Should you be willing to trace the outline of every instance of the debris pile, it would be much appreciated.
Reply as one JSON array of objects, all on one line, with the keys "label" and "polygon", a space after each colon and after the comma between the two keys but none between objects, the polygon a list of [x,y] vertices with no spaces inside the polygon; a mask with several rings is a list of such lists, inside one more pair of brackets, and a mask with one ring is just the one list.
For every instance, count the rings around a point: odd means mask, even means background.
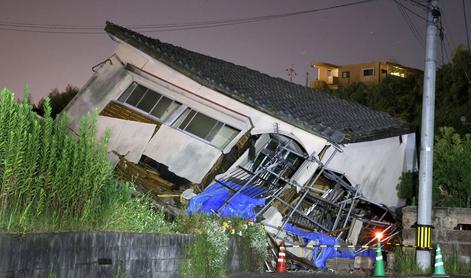
[{"label": "debris pile", "polygon": [[[325,269],[327,260],[331,258],[353,258],[357,256],[375,256],[367,247],[375,241],[374,233],[379,230],[384,232],[386,236],[381,240],[389,242],[400,232],[393,214],[386,206],[372,202],[363,196],[357,186],[351,184],[342,174],[329,170],[328,165],[335,154],[342,151],[341,146],[329,145],[334,150],[327,153],[327,147],[318,156],[310,156],[293,140],[279,134],[265,134],[260,137],[245,157],[225,173],[216,177],[215,182],[198,195],[191,199],[188,209],[189,214],[202,212],[224,216],[243,217],[263,224],[272,239],[273,245],[273,254],[277,254],[277,244],[283,240],[287,245],[287,256],[292,268]],[[296,182],[295,176],[299,169],[304,166],[306,161],[315,162],[317,169],[303,186]],[[270,271],[276,268],[272,261],[266,263]],[[357,248],[347,248],[352,244]],[[333,247],[339,245],[343,248]]]}]

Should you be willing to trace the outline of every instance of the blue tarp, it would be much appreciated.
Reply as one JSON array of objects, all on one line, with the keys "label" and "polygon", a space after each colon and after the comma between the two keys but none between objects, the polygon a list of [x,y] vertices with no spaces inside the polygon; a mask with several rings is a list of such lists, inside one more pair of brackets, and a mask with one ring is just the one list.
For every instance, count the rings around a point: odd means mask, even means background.
[{"label": "blue tarp", "polygon": [[[203,213],[212,214],[216,211],[234,194],[234,190],[236,191],[241,188],[241,185],[225,180],[221,180],[216,182],[208,187],[201,193],[191,199],[187,211],[190,214]],[[238,194],[219,212],[219,216],[238,217],[250,219],[254,219],[254,207],[265,205],[265,199],[260,197],[264,190],[258,187],[248,185]]]},{"label": "blue tarp", "polygon": [[[208,187],[201,193],[191,199],[187,210],[188,214],[204,213],[208,214],[212,214],[220,208],[235,192],[241,188],[241,185],[225,180],[219,180]],[[227,204],[219,213],[220,216],[239,217],[249,219],[254,219],[254,210],[257,206],[261,206],[265,204],[265,200],[262,196],[265,189],[256,186],[248,185]],[[331,258],[349,258],[354,259],[354,249],[327,247],[329,248],[314,248],[313,264],[320,269],[325,269],[327,260]],[[305,232],[287,223],[285,227],[286,231],[297,235],[303,238],[306,245],[310,240],[315,240],[317,244],[335,245],[340,243],[333,237],[321,233],[313,232]],[[358,255],[363,256],[374,256],[373,250],[367,250]]]},{"label": "blue tarp", "polygon": [[[348,258],[355,259],[354,248],[336,248],[332,247],[322,248],[317,248],[317,247],[313,249],[314,254],[313,258],[313,262],[316,267],[320,269],[326,269],[326,260],[333,258]],[[316,244],[335,245],[342,244],[334,238],[336,237],[329,236],[321,233],[313,232],[306,232],[299,229],[287,223],[285,226],[285,230],[293,234],[295,234],[303,238],[306,241],[303,243],[308,244],[312,240],[316,241]],[[374,250],[369,250],[369,249],[357,255],[358,256],[365,256],[374,257]]]}]

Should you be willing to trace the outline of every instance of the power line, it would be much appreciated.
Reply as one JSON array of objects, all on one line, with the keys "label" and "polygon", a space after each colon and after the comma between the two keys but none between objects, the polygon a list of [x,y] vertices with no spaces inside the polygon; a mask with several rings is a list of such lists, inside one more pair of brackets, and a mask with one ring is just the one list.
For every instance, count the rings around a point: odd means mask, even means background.
[{"label": "power line", "polygon": [[426,4],[419,2],[421,1],[413,0],[406,0],[408,1],[414,5],[421,8],[425,10],[428,10],[428,6]]},{"label": "power line", "polygon": [[[199,21],[178,23],[160,24],[136,25],[132,25],[126,26],[137,31],[142,31],[151,33],[154,32],[179,31],[184,30],[203,29],[242,24],[251,23],[288,17],[315,13],[369,3],[378,0],[363,0],[321,8],[285,13],[284,13],[235,19],[225,20]],[[102,34],[102,26],[90,25],[75,25],[53,24],[47,24],[20,22],[0,22],[0,30],[37,33],[78,34]]]},{"label": "power line", "polygon": [[426,17],[423,16],[417,13],[413,10],[404,5],[399,1],[398,0],[394,0],[396,4],[400,6],[411,13],[412,14],[419,18],[421,18],[423,20],[427,22],[427,21]]},{"label": "power line", "polygon": [[411,31],[411,32],[415,38],[422,48],[425,48],[424,38],[422,36],[415,26],[412,20],[409,16],[407,12],[402,5],[399,4],[397,0],[394,0],[395,3],[403,18],[405,22],[408,26]]},{"label": "power line", "polygon": [[462,0],[463,9],[463,13],[465,26],[467,41],[468,51],[470,51],[470,45],[468,29],[467,19],[466,15],[465,2],[466,1]]}]

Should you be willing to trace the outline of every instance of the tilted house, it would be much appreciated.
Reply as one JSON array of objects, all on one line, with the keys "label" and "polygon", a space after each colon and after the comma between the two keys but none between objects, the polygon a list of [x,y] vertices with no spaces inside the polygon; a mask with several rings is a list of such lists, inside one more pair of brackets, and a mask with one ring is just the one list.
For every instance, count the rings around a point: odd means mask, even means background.
[{"label": "tilted house", "polygon": [[[134,179],[140,186],[158,193],[180,192],[191,186],[202,189],[224,172],[242,166],[255,172],[277,147],[283,149],[283,159],[290,162],[278,177],[300,187],[308,183],[321,168],[340,177],[359,190],[368,200],[394,207],[400,205],[396,192],[396,186],[402,173],[415,168],[415,135],[409,125],[385,113],[374,111],[361,105],[337,98],[329,94],[266,75],[257,71],[150,38],[112,23],[107,23],[105,30],[118,45],[113,55],[94,69],[95,73],[66,108],[73,129],[78,131],[81,115],[94,109],[99,111],[99,129],[102,134],[107,127],[111,130],[110,155],[116,164],[116,172],[125,178]],[[317,185],[322,188],[321,180]]]}]

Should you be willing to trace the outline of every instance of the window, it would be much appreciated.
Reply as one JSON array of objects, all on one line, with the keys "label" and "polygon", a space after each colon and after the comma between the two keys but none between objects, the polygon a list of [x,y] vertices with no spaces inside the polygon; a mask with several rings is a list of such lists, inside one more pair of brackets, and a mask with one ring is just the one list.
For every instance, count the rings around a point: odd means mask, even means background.
[{"label": "window", "polygon": [[156,92],[141,85],[135,82],[133,82],[118,99],[119,102],[125,103],[134,107],[140,110],[161,120],[161,121],[165,121],[181,104]]},{"label": "window", "polygon": [[350,78],[350,71],[343,71],[341,76],[343,77],[341,78]]},{"label": "window", "polygon": [[330,69],[327,70],[327,75],[328,77],[332,76],[332,70]]},{"label": "window", "polygon": [[374,69],[372,68],[369,68],[361,70],[363,71],[363,76],[374,76]]},{"label": "window", "polygon": [[173,125],[179,129],[185,131],[198,137],[206,141],[219,148],[223,148],[235,138],[240,131],[230,126],[216,120],[204,114],[198,112],[192,109],[188,108],[178,118]]}]

